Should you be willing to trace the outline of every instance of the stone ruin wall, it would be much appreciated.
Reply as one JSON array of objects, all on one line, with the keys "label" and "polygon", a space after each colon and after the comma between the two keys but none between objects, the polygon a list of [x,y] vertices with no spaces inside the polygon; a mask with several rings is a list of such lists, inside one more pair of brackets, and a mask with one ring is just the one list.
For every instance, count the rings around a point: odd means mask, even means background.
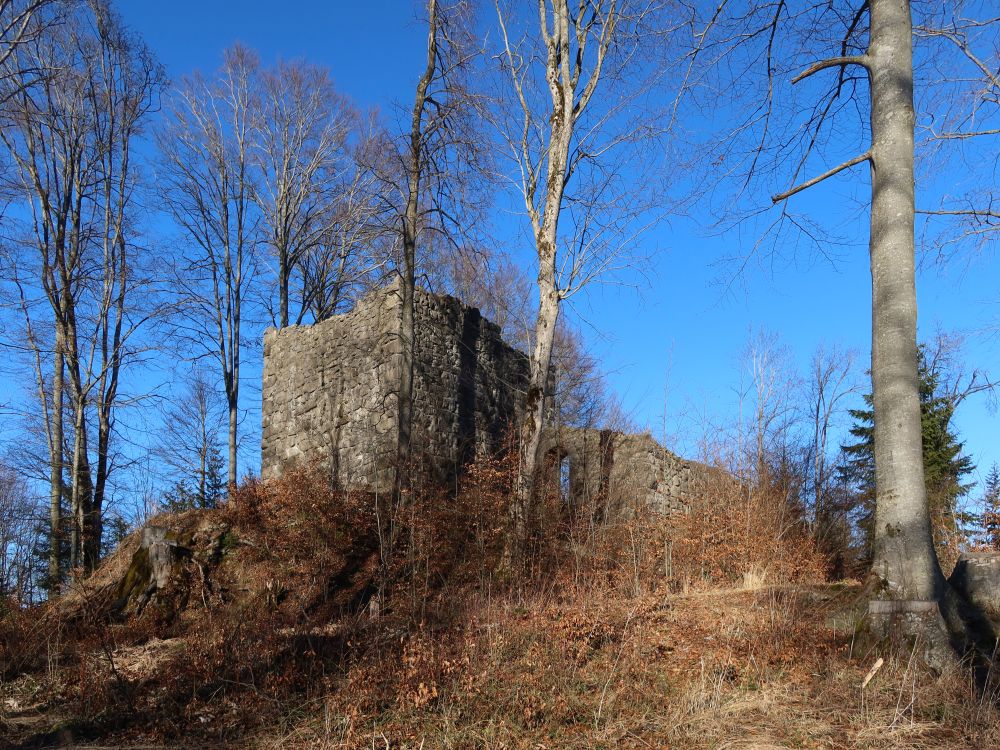
[{"label": "stone ruin wall", "polygon": [[705,489],[705,483],[718,471],[698,462],[686,460],[665,449],[647,433],[629,434],[606,430],[563,427],[550,429],[545,435],[542,446],[544,461],[550,481],[556,481],[560,466],[565,462],[568,497],[604,504],[607,516],[635,511],[637,505],[667,514],[685,510],[698,493]]},{"label": "stone ruin wall", "polygon": [[377,295],[360,300],[352,312],[309,326],[294,326],[266,331],[264,338],[264,361],[262,407],[262,478],[275,477],[285,466],[317,460],[323,463],[334,481],[345,486],[379,484],[386,476],[377,468],[387,466],[393,454],[392,434],[395,421],[386,397],[393,379],[397,343],[392,334],[398,325],[397,304],[394,295]]},{"label": "stone ruin wall", "polygon": [[[399,328],[401,299],[397,283],[368,295],[350,312],[310,326],[294,326],[266,331],[264,342],[262,477],[274,477],[288,464],[318,461],[341,487],[383,490],[391,488],[398,406],[396,391],[400,362]],[[443,479],[456,474],[460,467],[478,455],[498,450],[508,425],[516,423],[516,411],[528,379],[528,359],[503,341],[498,327],[452,297],[434,295],[418,288],[415,295],[415,326],[419,332],[414,353],[414,407],[412,437],[413,454],[424,458]]]},{"label": "stone ruin wall", "polygon": [[529,361],[525,355],[504,342],[499,326],[483,318],[478,309],[466,306],[454,297],[439,296],[418,289],[415,298],[415,325],[416,331],[412,445],[414,455],[428,459],[444,478],[453,477],[475,457],[499,452],[510,427],[516,423],[529,378]]},{"label": "stone ruin wall", "polygon": [[[395,393],[400,361],[400,293],[396,284],[369,294],[350,312],[313,325],[268,330],[264,342],[262,476],[269,479],[294,463],[319,462],[334,482],[345,488],[384,491],[391,488],[398,406]],[[454,298],[417,290],[415,297],[415,324],[419,334],[415,346],[413,454],[422,458],[442,480],[453,479],[470,460],[500,449],[507,430],[515,424],[528,379],[528,358],[502,341],[500,328]],[[647,434],[626,434],[606,430],[552,427],[542,437],[543,464],[553,473],[561,465],[568,474],[568,501],[600,498],[612,513],[641,503],[664,514],[684,509],[713,469],[669,453]]]}]

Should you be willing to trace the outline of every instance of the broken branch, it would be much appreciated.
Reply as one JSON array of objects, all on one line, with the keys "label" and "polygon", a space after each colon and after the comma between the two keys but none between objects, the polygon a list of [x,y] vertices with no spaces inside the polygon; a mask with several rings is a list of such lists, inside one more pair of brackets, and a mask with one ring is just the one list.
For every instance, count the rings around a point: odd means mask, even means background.
[{"label": "broken branch", "polygon": [[818,176],[796,186],[784,192],[772,196],[772,202],[775,204],[788,198],[848,168],[858,164],[871,158],[871,151],[869,150],[862,154],[831,169]]},{"label": "broken branch", "polygon": [[840,56],[824,60],[816,63],[792,79],[792,84],[796,84],[802,80],[820,71],[833,67],[842,67],[853,64],[868,68],[869,66],[869,61],[867,56],[864,55],[860,56]]}]

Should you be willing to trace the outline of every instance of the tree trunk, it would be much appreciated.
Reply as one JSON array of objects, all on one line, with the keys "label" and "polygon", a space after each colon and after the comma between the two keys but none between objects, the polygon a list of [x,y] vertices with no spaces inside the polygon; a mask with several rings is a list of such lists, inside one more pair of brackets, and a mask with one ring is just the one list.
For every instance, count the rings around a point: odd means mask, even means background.
[{"label": "tree trunk", "polygon": [[[229,425],[228,446],[229,452],[228,483],[230,487],[236,486],[238,475],[238,414],[240,379],[241,329],[241,309],[243,282],[241,277],[243,270],[243,239],[241,238],[238,246],[236,276],[232,285],[234,301],[228,329],[229,360],[223,363],[224,372],[228,368],[228,378],[224,377],[229,413]],[[241,201],[240,217],[237,222],[241,228],[244,224]]]},{"label": "tree trunk", "polygon": [[100,558],[103,534],[103,503],[105,495],[109,470],[109,449],[111,433],[111,419],[109,413],[112,401],[103,403],[99,412],[97,457],[92,512],[89,554],[95,569]]},{"label": "tree trunk", "polygon": [[59,592],[61,582],[62,532],[62,518],[61,507],[64,489],[63,474],[63,448],[64,434],[63,419],[64,397],[64,360],[61,330],[57,324],[54,363],[53,368],[52,423],[50,454],[50,537],[48,571],[49,584],[53,593]]},{"label": "tree trunk", "polygon": [[873,301],[872,370],[875,421],[876,501],[874,528],[873,569],[889,599],[930,601],[939,598],[944,581],[933,546],[923,473],[916,334],[917,309],[915,285],[914,204],[914,125],[911,15],[907,0],[872,0],[869,62],[871,74],[872,188],[870,251]]},{"label": "tree trunk", "polygon": [[99,401],[97,405],[98,423],[96,468],[92,510],[90,555],[95,568],[100,556],[103,532],[103,508],[108,479],[112,468],[109,455],[112,435],[114,410],[116,405],[118,381],[122,364],[122,324],[125,314],[125,296],[127,272],[126,258],[122,241],[118,272],[119,288],[115,311],[115,323],[111,327],[110,344],[108,340],[108,329],[104,328],[103,355],[104,369],[97,383]]},{"label": "tree trunk", "polygon": [[208,440],[205,432],[203,429],[199,449],[198,484],[198,501],[200,507],[208,507],[207,494],[207,484]]},{"label": "tree trunk", "polygon": [[230,486],[234,486],[237,481],[237,452],[238,418],[238,396],[235,384],[228,390],[227,397],[229,421],[228,434],[228,482]]},{"label": "tree trunk", "polygon": [[[398,426],[396,465],[394,479],[394,492],[397,509],[405,502],[405,494],[410,486],[412,425],[413,415],[414,352],[415,340],[415,318],[414,309],[415,277],[411,247],[404,249],[404,255],[410,256],[405,261],[400,283],[401,305],[399,341]],[[408,243],[404,241],[404,248]]]},{"label": "tree trunk", "polygon": [[[408,198],[403,219],[403,261],[400,273],[400,290],[401,300],[400,325],[398,334],[399,360],[397,407],[396,461],[394,476],[394,504],[397,510],[406,502],[406,493],[410,487],[414,371],[415,321],[414,303],[416,270],[417,215],[420,181],[419,176],[420,148],[419,117],[415,112],[414,131],[411,137],[411,154],[412,162]],[[418,87],[418,102],[424,94]]]},{"label": "tree trunk", "polygon": [[557,282],[556,256],[559,220],[566,186],[566,172],[575,121],[574,80],[569,74],[564,57],[570,45],[569,12],[565,3],[553,5],[553,38],[548,44],[546,71],[552,107],[548,122],[549,127],[544,192],[540,215],[532,204],[527,206],[533,224],[539,267],[537,281],[539,296],[539,308],[534,327],[534,343],[528,392],[526,398],[519,439],[519,471],[517,492],[510,509],[509,530],[502,563],[509,571],[513,569],[527,542],[527,521],[534,502],[538,452],[543,424],[553,344],[559,311],[560,295]]},{"label": "tree trunk", "polygon": [[279,327],[283,328],[288,326],[289,322],[288,306],[290,265],[289,260],[289,255],[286,247],[282,247],[279,251]]},{"label": "tree trunk", "polygon": [[397,509],[405,502],[405,494],[410,485],[414,366],[415,332],[414,302],[416,270],[416,249],[420,208],[421,177],[425,164],[424,146],[425,142],[423,115],[428,102],[428,90],[435,75],[437,64],[437,37],[438,25],[436,0],[428,2],[428,33],[426,63],[425,69],[417,85],[412,113],[408,155],[407,196],[402,222],[403,255],[400,275],[401,311],[399,335],[399,368],[396,455],[394,478],[394,503]]},{"label": "tree trunk", "polygon": [[96,561],[90,558],[89,552],[92,546],[93,487],[89,464],[85,402],[81,394],[77,393],[73,395],[76,402],[74,409],[74,439],[72,493],[72,511],[74,522],[71,537],[71,563],[74,567],[83,566],[89,573]]},{"label": "tree trunk", "polygon": [[535,326],[535,342],[531,360],[530,378],[521,426],[518,486],[515,500],[511,507],[510,530],[511,538],[506,556],[509,563],[514,561],[515,553],[510,543],[522,549],[527,540],[527,523],[534,495],[541,433],[544,425],[546,398],[549,386],[549,376],[555,331],[559,312],[559,302],[558,293],[553,282],[541,278],[550,274],[539,274],[539,309]]},{"label": "tree trunk", "polygon": [[89,570],[96,569],[101,555],[103,532],[103,508],[108,479],[111,468],[109,456],[113,423],[113,411],[117,394],[117,386],[121,363],[121,321],[124,315],[124,291],[122,291],[118,303],[117,322],[113,329],[111,351],[107,352],[108,346],[106,342],[104,361],[108,370],[99,377],[97,385],[99,396],[97,407],[98,426],[97,431],[97,450],[92,505],[90,516],[87,554]]}]

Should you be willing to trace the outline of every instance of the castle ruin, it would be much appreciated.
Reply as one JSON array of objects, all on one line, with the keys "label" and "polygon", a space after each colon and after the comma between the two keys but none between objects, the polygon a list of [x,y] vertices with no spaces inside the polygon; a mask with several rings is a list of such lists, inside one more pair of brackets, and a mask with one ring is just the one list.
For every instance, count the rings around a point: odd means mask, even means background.
[{"label": "castle ruin", "polygon": [[[349,312],[312,325],[267,330],[264,340],[262,475],[266,480],[297,462],[318,462],[334,483],[345,488],[387,491],[392,485],[398,406],[395,391],[401,364],[400,311],[402,298],[396,283],[370,293]],[[418,288],[414,298],[417,335],[414,354],[413,455],[420,457],[442,481],[455,478],[472,459],[500,451],[506,433],[515,425],[528,380],[529,358],[503,341],[499,327],[453,297],[435,295]],[[630,435],[612,431],[552,426],[542,434],[543,465],[560,476],[568,500],[602,497],[642,503],[655,510],[669,513],[683,508],[709,468],[674,456],[646,434]]]}]

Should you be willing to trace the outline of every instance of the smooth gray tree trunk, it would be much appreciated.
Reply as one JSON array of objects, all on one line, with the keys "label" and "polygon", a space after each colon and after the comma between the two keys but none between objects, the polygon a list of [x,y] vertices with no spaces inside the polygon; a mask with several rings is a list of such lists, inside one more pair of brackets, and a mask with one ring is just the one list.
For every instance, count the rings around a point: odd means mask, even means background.
[{"label": "smooth gray tree trunk", "polygon": [[[571,41],[579,31],[567,2],[552,2],[551,35],[542,12],[542,33],[546,40],[545,72],[551,101],[551,109],[547,118],[548,138],[545,163],[545,179],[540,207],[534,206],[530,198],[527,206],[532,222],[539,266],[537,280],[539,307],[534,327],[534,341],[529,382],[519,434],[519,470],[517,492],[510,509],[510,528],[501,565],[511,571],[516,566],[527,544],[527,522],[534,505],[539,458],[538,454],[548,392],[552,352],[561,298],[558,284],[556,262],[559,220],[565,193],[569,155],[576,121],[586,105],[586,101],[577,101],[578,74],[572,75],[569,60]],[[592,90],[600,76],[596,68],[592,78],[584,87]]]},{"label": "smooth gray tree trunk", "polygon": [[553,269],[552,273],[539,272],[539,308],[534,331],[535,342],[531,359],[530,378],[521,425],[518,486],[517,494],[511,506],[510,521],[511,530],[504,564],[510,567],[516,564],[518,556],[526,546],[528,517],[533,507],[541,432],[544,426],[546,398],[549,385],[548,378],[559,311],[559,299],[554,280],[554,250],[549,264]]},{"label": "smooth gray tree trunk", "polygon": [[871,154],[872,194],[870,251],[872,283],[872,370],[875,422],[876,500],[874,527],[873,571],[880,580],[888,599],[933,601],[941,594],[943,579],[934,549],[923,474],[921,421],[919,404],[914,226],[914,124],[912,46],[912,24],[908,0],[871,0],[870,44],[868,52],[871,86]]}]

